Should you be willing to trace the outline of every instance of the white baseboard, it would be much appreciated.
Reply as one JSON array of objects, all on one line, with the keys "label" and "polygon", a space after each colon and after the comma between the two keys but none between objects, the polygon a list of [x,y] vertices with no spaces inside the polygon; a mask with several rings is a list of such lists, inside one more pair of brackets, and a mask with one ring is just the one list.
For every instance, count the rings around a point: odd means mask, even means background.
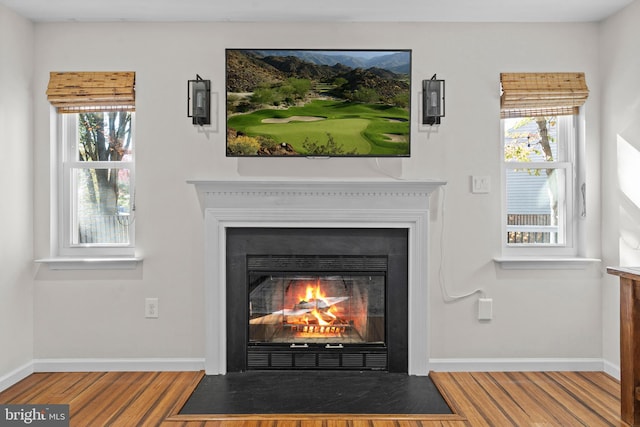
[{"label": "white baseboard", "polygon": [[121,371],[197,371],[204,370],[204,358],[120,358],[114,359],[92,358],[80,358],[76,359],[35,359],[33,362],[33,372],[98,372]]},{"label": "white baseboard", "polygon": [[604,360],[604,372],[620,381],[621,375],[620,366],[612,363],[606,360]]},{"label": "white baseboard", "polygon": [[[0,392],[8,388],[35,372],[97,372],[120,371],[197,371],[204,370],[204,358],[151,358],[111,359],[95,358],[93,359],[36,359],[0,377]],[[466,371],[471,372],[509,371],[602,371],[620,380],[620,367],[602,359],[589,358],[488,358],[486,359],[429,359],[429,370],[433,371],[450,372]]]},{"label": "white baseboard", "polygon": [[33,366],[33,362],[30,362],[0,377],[0,392],[5,390],[32,374],[34,371]]},{"label": "white baseboard", "polygon": [[603,359],[595,358],[489,358],[485,359],[429,359],[429,367],[430,371],[452,372],[462,371],[473,372],[510,371],[605,371],[605,363]]}]

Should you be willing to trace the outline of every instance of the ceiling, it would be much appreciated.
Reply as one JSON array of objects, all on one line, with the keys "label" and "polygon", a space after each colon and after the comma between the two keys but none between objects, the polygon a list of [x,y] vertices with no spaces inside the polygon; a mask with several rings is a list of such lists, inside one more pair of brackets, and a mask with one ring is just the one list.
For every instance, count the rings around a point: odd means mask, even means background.
[{"label": "ceiling", "polygon": [[68,21],[91,22],[138,21],[149,22],[305,22],[597,22],[617,12],[635,0],[323,0],[316,2],[305,0],[0,0],[1,4],[34,21],[43,22]]}]

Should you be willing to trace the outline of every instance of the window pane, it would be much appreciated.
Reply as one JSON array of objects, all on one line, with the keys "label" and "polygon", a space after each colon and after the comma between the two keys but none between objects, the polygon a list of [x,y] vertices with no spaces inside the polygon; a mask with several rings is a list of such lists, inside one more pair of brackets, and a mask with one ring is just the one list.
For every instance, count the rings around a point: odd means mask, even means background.
[{"label": "window pane", "polygon": [[82,161],[131,161],[132,148],[131,117],[131,112],[123,111],[114,111],[112,112],[94,112],[78,113],[78,135],[77,160]]},{"label": "window pane", "polygon": [[556,117],[531,117],[529,118],[504,119],[504,127],[505,131],[504,140],[504,159],[508,162],[514,161],[522,162],[565,161],[559,157],[559,153],[565,150],[559,150],[558,143],[558,129]]},{"label": "window pane", "polygon": [[117,244],[128,245],[130,241],[129,229],[131,218],[130,170],[126,169],[89,169],[79,168],[73,170],[73,181],[75,199],[73,203],[73,218],[72,241],[74,245],[111,244]]},{"label": "window pane", "polygon": [[566,173],[564,169],[538,169],[506,170],[507,224],[507,243],[528,245],[543,244],[565,244],[564,225],[564,214],[565,198],[564,193]]}]

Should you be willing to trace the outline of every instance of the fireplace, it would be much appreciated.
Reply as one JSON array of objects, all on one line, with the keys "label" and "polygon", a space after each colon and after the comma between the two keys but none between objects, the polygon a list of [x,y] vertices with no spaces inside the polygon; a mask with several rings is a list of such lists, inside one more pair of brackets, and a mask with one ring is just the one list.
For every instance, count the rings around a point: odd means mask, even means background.
[{"label": "fireplace", "polygon": [[227,308],[227,370],[232,373],[247,370],[296,370],[300,369],[383,370],[406,373],[408,368],[407,341],[408,316],[407,309],[408,233],[406,229],[286,228],[228,228],[227,233],[226,282]]},{"label": "fireplace", "polygon": [[[328,240],[328,234],[345,235],[374,230],[399,230],[404,236],[407,256],[402,269],[406,285],[405,296],[400,298],[407,307],[403,310],[389,310],[390,305],[395,304],[390,289],[394,285],[387,270],[384,286],[386,299],[384,339],[367,334],[363,342],[348,342],[342,339],[324,343],[319,339],[288,339],[280,352],[294,354],[300,361],[289,362],[293,358],[285,355],[283,363],[310,363],[326,365],[342,363],[343,368],[358,359],[370,369],[396,370],[414,375],[427,375],[429,371],[429,286],[428,279],[429,195],[445,182],[437,181],[384,179],[361,181],[295,181],[287,180],[189,181],[195,186],[204,217],[205,270],[204,275],[205,337],[205,370],[207,374],[217,374],[246,369],[249,363],[265,363],[265,356],[252,353],[250,362],[248,347],[266,347],[283,345],[255,340],[249,345],[250,319],[262,317],[249,303],[249,291],[260,288],[260,275],[274,266],[259,266],[266,271],[254,271],[246,288],[242,310],[229,309],[229,277],[238,274],[249,277],[248,267],[237,262],[262,264],[265,254],[280,263],[289,264],[295,259],[305,264],[319,262],[310,268],[295,265],[273,277],[277,281],[291,280],[289,274],[314,276],[316,281],[326,281],[340,273],[353,282],[376,276],[378,272],[373,268],[347,274],[343,268],[325,269],[319,265],[350,261],[365,262],[364,258],[374,261],[389,256],[381,253],[366,253],[372,247],[370,238],[363,244],[353,245],[354,239],[335,245],[343,250],[328,254],[324,249],[317,251],[276,249],[270,252],[254,249],[241,256],[228,256],[228,237],[237,232],[258,235],[273,231],[319,230],[321,235],[310,248]],[[296,301],[278,306],[269,314],[282,315],[301,309],[305,302]],[[386,356],[371,356],[363,362],[361,354],[380,354],[382,339],[386,348]],[[291,344],[313,347],[312,356],[297,356],[305,352],[305,348],[291,348]],[[374,304],[367,313],[373,328],[378,307]],[[346,299],[332,305],[338,306],[352,298],[350,293],[326,296]],[[403,323],[395,322],[390,313],[403,311]],[[243,332],[229,331],[230,323],[242,325]],[[346,323],[359,323],[349,315]],[[236,340],[242,340],[242,347],[236,346]],[[404,342],[393,341],[403,336]],[[387,257],[389,265],[396,262]],[[235,350],[246,346],[247,350]]]}]

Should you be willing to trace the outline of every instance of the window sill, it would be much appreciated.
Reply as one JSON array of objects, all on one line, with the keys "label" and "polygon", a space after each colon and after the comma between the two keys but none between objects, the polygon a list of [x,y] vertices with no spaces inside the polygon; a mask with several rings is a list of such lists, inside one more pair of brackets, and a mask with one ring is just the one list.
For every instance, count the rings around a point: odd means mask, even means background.
[{"label": "window sill", "polygon": [[57,257],[55,258],[36,259],[35,262],[38,263],[47,264],[51,270],[107,270],[130,269],[134,269],[144,260],[139,257],[101,257],[87,258]]},{"label": "window sill", "polygon": [[595,264],[600,263],[601,259],[592,258],[570,257],[495,257],[494,262],[500,265],[501,269],[538,269],[585,269],[589,266]]}]

